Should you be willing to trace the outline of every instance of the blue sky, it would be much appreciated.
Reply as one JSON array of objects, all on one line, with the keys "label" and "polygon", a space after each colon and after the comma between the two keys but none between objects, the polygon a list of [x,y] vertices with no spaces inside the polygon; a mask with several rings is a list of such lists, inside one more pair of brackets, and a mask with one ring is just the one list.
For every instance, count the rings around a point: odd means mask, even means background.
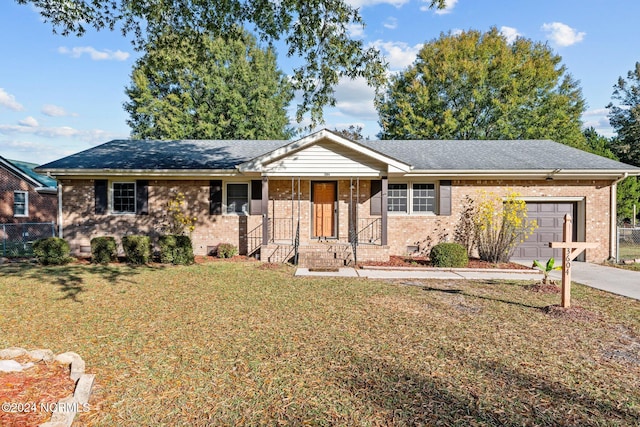
[{"label": "blue sky", "polygon": [[[127,115],[121,106],[127,99],[123,89],[130,83],[130,73],[135,60],[140,55],[119,32],[90,31],[83,37],[53,35],[51,26],[42,22],[35,9],[4,0],[0,6],[0,101],[0,155],[5,158],[44,163],[116,138],[128,137]],[[606,136],[612,135],[604,108],[610,100],[613,87],[619,76],[624,76],[640,58],[640,25],[636,22],[640,12],[640,2],[633,0],[467,0],[449,0],[445,11],[428,10],[426,0],[348,0],[360,9],[367,27],[351,29],[352,34],[368,44],[377,46],[387,58],[392,72],[404,69],[412,63],[422,43],[435,39],[443,32],[473,29],[485,31],[494,25],[509,37],[519,35],[548,44],[560,56],[573,77],[579,80],[588,106],[583,122]],[[326,110],[324,128],[341,128],[353,124],[363,126],[365,135],[374,138],[379,130],[376,111],[373,106],[373,91],[361,81],[344,81],[337,87],[337,107]],[[287,58],[283,51],[278,58],[282,70],[289,73],[297,58]]]}]

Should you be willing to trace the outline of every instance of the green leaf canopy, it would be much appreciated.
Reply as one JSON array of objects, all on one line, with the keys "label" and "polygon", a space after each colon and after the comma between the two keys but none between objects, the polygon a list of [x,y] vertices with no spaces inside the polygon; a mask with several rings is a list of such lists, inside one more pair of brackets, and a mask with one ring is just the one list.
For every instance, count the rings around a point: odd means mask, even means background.
[{"label": "green leaf canopy", "polygon": [[550,139],[581,148],[584,143],[580,117],[586,107],[578,84],[566,71],[559,56],[554,54],[547,45],[520,37],[510,44],[495,27],[486,33],[472,30],[456,34],[443,34],[437,39],[425,44],[413,65],[404,71],[392,77],[386,90],[376,99],[383,139]]},{"label": "green leaf canopy", "polygon": [[194,32],[177,34],[168,28],[146,45],[146,54],[136,62],[133,70],[131,85],[125,90],[131,101],[123,105],[130,115],[128,122],[132,129],[132,137],[144,139],[286,139],[292,136],[286,108],[293,97],[293,92],[287,78],[277,67],[275,54],[272,49],[261,49],[257,44],[255,38],[246,32],[238,31],[225,38]]}]

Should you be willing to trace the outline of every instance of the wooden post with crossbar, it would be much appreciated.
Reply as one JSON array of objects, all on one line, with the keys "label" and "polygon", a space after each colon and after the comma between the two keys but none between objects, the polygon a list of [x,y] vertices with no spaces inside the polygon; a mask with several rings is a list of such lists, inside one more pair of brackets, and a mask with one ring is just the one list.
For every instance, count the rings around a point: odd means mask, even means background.
[{"label": "wooden post with crossbar", "polygon": [[594,248],[598,247],[598,243],[584,242],[572,242],[572,218],[570,214],[566,214],[564,218],[563,238],[563,242],[550,242],[549,245],[552,248],[562,248],[562,297],[561,304],[564,309],[570,307],[571,279],[571,262],[581,253],[586,249]]}]

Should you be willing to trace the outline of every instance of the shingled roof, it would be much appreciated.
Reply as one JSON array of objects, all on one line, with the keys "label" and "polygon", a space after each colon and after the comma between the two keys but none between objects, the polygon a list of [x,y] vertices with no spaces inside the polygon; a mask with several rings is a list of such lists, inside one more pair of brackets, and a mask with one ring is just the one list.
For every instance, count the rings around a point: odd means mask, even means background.
[{"label": "shingled roof", "polygon": [[[480,172],[503,171],[567,170],[620,171],[636,174],[640,172],[639,168],[589,153],[549,140],[379,140],[357,142],[362,146],[411,166],[414,171],[476,171]],[[136,170],[140,171],[175,170],[183,171],[196,170],[233,170],[239,165],[292,143],[292,141],[274,140],[185,140],[163,141],[133,140],[115,140],[40,166],[37,171],[100,170]],[[333,134],[332,139],[341,138]]]},{"label": "shingled roof", "polygon": [[222,169],[233,169],[239,164],[287,144],[290,141],[248,140],[180,140],[164,141],[142,140],[114,140],[95,147],[46,164],[39,166],[38,170],[71,169],[100,170],[105,169],[134,170],[159,170]]},{"label": "shingled roof", "polygon": [[552,169],[575,170],[621,170],[640,169],[617,161],[606,158],[549,140],[379,140],[375,141],[361,141],[361,144],[412,165],[414,170],[476,170],[480,171],[499,170],[543,170]]}]

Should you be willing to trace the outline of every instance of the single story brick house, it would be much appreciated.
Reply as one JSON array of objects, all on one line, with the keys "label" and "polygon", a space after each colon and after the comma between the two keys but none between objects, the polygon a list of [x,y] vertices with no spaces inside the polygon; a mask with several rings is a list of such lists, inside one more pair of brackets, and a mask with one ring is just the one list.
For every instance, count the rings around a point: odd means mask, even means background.
[{"label": "single story brick house", "polygon": [[0,223],[6,224],[13,223],[29,223],[56,222],[58,214],[56,180],[39,174],[33,171],[37,164],[6,159],[0,156]]},{"label": "single story brick house", "polygon": [[561,228],[565,213],[573,214],[576,240],[598,242],[599,246],[586,252],[586,261],[602,261],[615,255],[616,183],[630,175],[640,175],[640,169],[547,140],[481,141],[412,140],[408,141],[352,141],[325,129],[294,141],[263,141],[189,140],[161,141],[115,140],[38,167],[38,171],[57,178],[61,196],[60,232],[76,253],[88,252],[90,239],[100,235],[157,234],[168,203],[179,191],[185,195],[187,214],[198,218],[192,237],[195,254],[206,254],[224,241],[238,246],[242,254],[259,255],[262,260],[278,262],[295,258],[302,264],[343,263],[385,260],[391,255],[404,255],[423,251],[438,241],[452,241],[465,199],[489,192],[504,196],[511,191],[518,192],[527,203],[530,218],[538,220],[539,229],[515,251],[514,258],[546,259],[554,255],[547,242],[562,239]]}]

